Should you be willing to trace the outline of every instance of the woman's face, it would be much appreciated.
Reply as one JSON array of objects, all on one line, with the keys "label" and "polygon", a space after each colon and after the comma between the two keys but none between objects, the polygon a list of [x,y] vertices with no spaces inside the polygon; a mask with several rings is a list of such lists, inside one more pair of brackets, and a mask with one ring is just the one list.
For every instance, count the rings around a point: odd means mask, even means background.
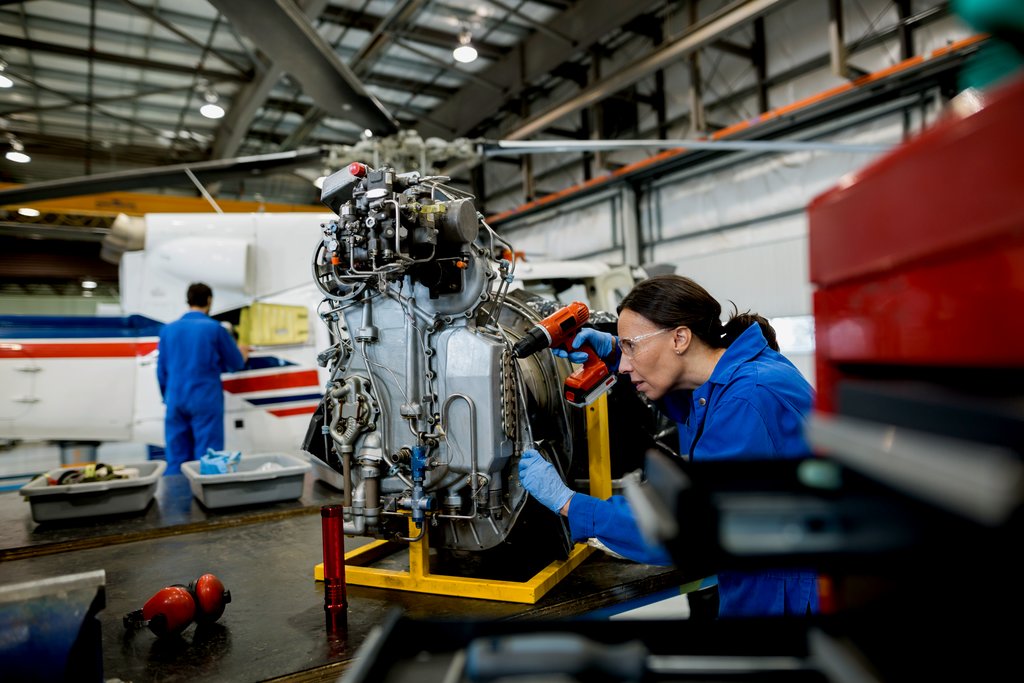
[{"label": "woman's face", "polygon": [[627,374],[637,390],[643,393],[651,400],[656,400],[675,388],[680,376],[681,366],[681,359],[676,353],[674,328],[660,328],[654,323],[630,309],[624,309],[621,313],[618,322],[618,330],[622,352],[618,373]]}]

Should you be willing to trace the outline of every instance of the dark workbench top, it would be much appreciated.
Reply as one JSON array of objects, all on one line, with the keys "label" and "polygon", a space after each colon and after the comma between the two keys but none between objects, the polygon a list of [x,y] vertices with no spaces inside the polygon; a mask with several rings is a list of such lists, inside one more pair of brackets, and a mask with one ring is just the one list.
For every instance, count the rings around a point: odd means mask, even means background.
[{"label": "dark workbench top", "polygon": [[16,492],[0,492],[0,561],[137,540],[257,522],[294,515],[314,514],[324,504],[340,502],[341,493],[306,475],[301,498],[262,505],[219,508],[206,508],[192,494],[188,479],[182,474],[160,476],[153,501],[141,512],[49,522],[38,524],[32,519],[30,501]]},{"label": "dark workbench top", "polygon": [[[348,626],[343,638],[331,639],[326,636],[322,584],[313,580],[313,567],[323,559],[319,507],[336,496],[332,488],[308,482],[300,500],[221,514],[201,508],[174,477],[165,477],[154,505],[136,518],[114,519],[106,528],[100,519],[80,526],[32,525],[27,506],[17,494],[0,494],[0,520],[6,556],[0,556],[0,586],[100,569],[106,573],[106,608],[100,612],[105,678],[127,681],[193,681],[336,680],[372,628],[396,608],[411,618],[472,620],[479,619],[564,618],[586,614],[682,584],[681,577],[670,568],[641,565],[595,553],[534,605],[528,605],[349,586]],[[166,585],[190,582],[207,571],[217,575],[233,595],[221,620],[203,630],[191,625],[180,638],[159,640],[147,630],[126,632],[121,619]],[[345,539],[349,550],[369,539]]]}]

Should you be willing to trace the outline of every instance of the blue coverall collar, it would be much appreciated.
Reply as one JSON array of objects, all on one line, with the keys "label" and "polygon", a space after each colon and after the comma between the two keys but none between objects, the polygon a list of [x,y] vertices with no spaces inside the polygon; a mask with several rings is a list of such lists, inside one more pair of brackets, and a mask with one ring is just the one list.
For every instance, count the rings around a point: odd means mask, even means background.
[{"label": "blue coverall collar", "polygon": [[758,324],[753,322],[749,327],[741,333],[720,358],[708,381],[705,385],[713,383],[723,385],[728,383],[736,371],[745,363],[762,353],[767,346],[767,342]]}]

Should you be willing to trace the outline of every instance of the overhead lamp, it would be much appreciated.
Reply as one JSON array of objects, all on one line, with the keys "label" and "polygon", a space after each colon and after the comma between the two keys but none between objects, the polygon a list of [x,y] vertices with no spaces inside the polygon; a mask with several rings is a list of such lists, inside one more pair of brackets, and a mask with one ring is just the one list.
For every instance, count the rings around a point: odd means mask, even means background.
[{"label": "overhead lamp", "polygon": [[458,38],[459,44],[453,51],[452,55],[455,60],[461,63],[470,63],[476,60],[478,56],[478,52],[471,44],[472,37],[470,31],[464,31],[460,33]]},{"label": "overhead lamp", "polygon": [[371,129],[367,128],[362,132],[362,138],[365,139],[369,139],[373,137],[373,132]]},{"label": "overhead lamp", "polygon": [[81,283],[81,287],[86,290],[91,290],[97,288],[97,282],[90,280],[83,280]]},{"label": "overhead lamp", "polygon": [[22,207],[17,210],[18,214],[25,217],[36,217],[40,216],[40,211],[37,209],[29,207]]},{"label": "overhead lamp", "polygon": [[225,111],[221,106],[217,104],[219,98],[216,93],[211,90],[207,90],[202,94],[206,103],[200,107],[200,112],[204,117],[212,119],[220,119],[225,115]]},{"label": "overhead lamp", "polygon": [[24,145],[16,137],[8,135],[8,138],[11,149],[5,153],[5,157],[7,160],[18,163],[27,163],[31,161],[31,157],[24,151]]},{"label": "overhead lamp", "polygon": [[6,69],[7,65],[1,58],[0,60],[0,88],[11,88],[14,84],[13,80],[12,80],[4,73]]},{"label": "overhead lamp", "polygon": [[212,119],[221,119],[225,114],[225,109],[218,104],[219,97],[205,78],[200,78],[195,86],[197,91],[201,94],[205,103],[201,106],[199,111],[204,117]]}]

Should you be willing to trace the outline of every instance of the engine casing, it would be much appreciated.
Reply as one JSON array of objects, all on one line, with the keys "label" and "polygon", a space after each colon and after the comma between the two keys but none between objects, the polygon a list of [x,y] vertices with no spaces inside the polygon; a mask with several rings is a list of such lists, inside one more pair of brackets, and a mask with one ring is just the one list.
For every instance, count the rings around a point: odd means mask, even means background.
[{"label": "engine casing", "polygon": [[565,473],[571,462],[576,427],[559,393],[570,366],[547,352],[517,361],[510,347],[555,304],[516,293],[506,296],[514,265],[494,255],[511,248],[487,226],[468,198],[443,184],[448,178],[400,174],[389,168],[375,170],[356,164],[327,178],[322,199],[339,217],[322,225],[323,237],[314,250],[312,272],[324,298],[319,313],[336,342],[319,356],[332,375],[304,442],[320,479],[344,492],[345,534],[412,541],[429,528],[432,547],[476,551],[493,548],[506,541],[529,498],[516,475],[519,456],[527,446],[542,449]]}]

